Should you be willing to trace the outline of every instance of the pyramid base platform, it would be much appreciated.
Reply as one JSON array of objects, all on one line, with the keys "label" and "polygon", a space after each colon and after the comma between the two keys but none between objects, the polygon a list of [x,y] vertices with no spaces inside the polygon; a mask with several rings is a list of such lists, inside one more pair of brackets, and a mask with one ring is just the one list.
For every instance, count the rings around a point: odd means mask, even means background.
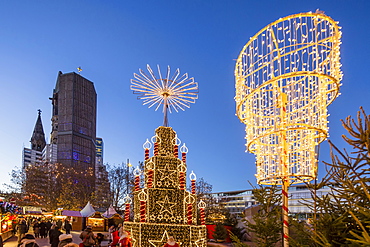
[{"label": "pyramid base platform", "polygon": [[177,243],[182,247],[207,247],[206,230],[206,225],[185,225],[149,223],[125,222],[124,225],[125,230],[129,232],[132,239],[133,247],[162,247],[166,243],[169,236],[173,236]]}]

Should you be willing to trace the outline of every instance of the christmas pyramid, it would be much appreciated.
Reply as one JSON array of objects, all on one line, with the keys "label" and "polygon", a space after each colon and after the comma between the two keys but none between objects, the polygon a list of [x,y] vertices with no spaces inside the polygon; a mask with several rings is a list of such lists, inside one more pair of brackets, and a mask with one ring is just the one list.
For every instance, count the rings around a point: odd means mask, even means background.
[{"label": "christmas pyramid", "polygon": [[[143,247],[162,246],[166,243],[169,236],[173,236],[176,241],[180,246],[187,247],[195,246],[202,247],[206,247],[206,228],[204,224],[204,207],[202,204],[200,210],[201,221],[202,225],[197,225],[198,211],[198,207],[195,192],[195,178],[192,182],[192,192],[186,191],[186,155],[187,151],[184,145],[180,150],[182,157],[181,161],[178,157],[178,139],[175,131],[170,127],[160,127],[156,128],[155,135],[152,139],[154,143],[154,155],[149,158],[149,151],[151,144],[148,142],[145,148],[144,188],[139,188],[139,174],[136,174],[135,188],[133,204],[134,218],[132,222],[128,221],[128,209],[125,216],[124,229],[130,233],[134,247]],[[130,208],[129,201],[126,205],[126,209]]]}]

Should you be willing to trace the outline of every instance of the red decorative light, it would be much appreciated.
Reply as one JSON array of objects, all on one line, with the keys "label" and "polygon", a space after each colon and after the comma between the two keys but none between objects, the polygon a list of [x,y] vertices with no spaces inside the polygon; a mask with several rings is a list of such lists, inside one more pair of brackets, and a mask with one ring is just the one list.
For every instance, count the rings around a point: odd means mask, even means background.
[{"label": "red decorative light", "polygon": [[180,189],[183,190],[185,189],[185,172],[179,172],[179,179]]},{"label": "red decorative light", "polygon": [[158,142],[155,142],[154,145],[154,156],[157,156],[158,154]]},{"label": "red decorative light", "polygon": [[147,215],[145,213],[146,209],[146,202],[144,201],[140,201],[140,222],[145,222],[146,218],[145,216]]},{"label": "red decorative light", "polygon": [[153,181],[153,177],[154,171],[153,169],[149,169],[148,172],[147,186],[148,188],[152,188]]},{"label": "red decorative light", "polygon": [[124,221],[129,221],[130,209],[130,205],[131,204],[127,203],[126,202],[125,209]]},{"label": "red decorative light", "polygon": [[149,158],[149,149],[145,149],[145,160],[148,160]]},{"label": "red decorative light", "polygon": [[178,145],[174,145],[174,154],[177,159],[178,157]]}]

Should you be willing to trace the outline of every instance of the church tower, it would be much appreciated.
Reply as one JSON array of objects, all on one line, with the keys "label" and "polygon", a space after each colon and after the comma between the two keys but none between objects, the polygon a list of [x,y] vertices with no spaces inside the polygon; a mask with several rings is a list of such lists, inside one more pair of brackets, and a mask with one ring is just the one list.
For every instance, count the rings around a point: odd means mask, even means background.
[{"label": "church tower", "polygon": [[31,149],[34,150],[41,152],[42,152],[46,144],[45,137],[45,136],[41,119],[41,111],[39,108],[38,112],[38,116],[34,129],[31,139]]},{"label": "church tower", "polygon": [[41,110],[38,110],[38,116],[36,122],[30,142],[31,142],[31,148],[24,148],[23,151],[23,169],[24,169],[31,165],[38,165],[42,163],[42,152],[44,148],[46,145],[45,136],[41,119]]}]

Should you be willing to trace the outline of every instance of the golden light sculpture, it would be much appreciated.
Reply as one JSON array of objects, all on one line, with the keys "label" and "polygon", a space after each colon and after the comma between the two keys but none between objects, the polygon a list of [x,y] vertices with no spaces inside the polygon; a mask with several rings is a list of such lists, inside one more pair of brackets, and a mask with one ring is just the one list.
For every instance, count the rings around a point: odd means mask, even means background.
[{"label": "golden light sculpture", "polygon": [[[180,246],[206,247],[207,243],[206,228],[202,212],[205,206],[204,204],[200,205],[199,212],[195,193],[186,190],[186,182],[185,178],[186,168],[186,154],[187,150],[182,149],[181,153],[182,159],[179,159],[178,147],[179,143],[176,132],[170,127],[161,126],[156,129],[153,141],[154,151],[151,157],[145,152],[150,148],[144,147],[145,153],[145,165],[143,173],[144,177],[144,186],[135,190],[134,195],[133,204],[134,217],[133,221],[125,221],[124,228],[130,233],[134,242],[133,247],[161,247],[166,243],[169,236],[173,236]],[[196,223],[200,217],[201,224]]]},{"label": "golden light sculpture", "polygon": [[[185,144],[179,149],[181,142],[172,128],[168,126],[167,111],[176,110],[183,110],[197,99],[197,83],[186,74],[181,76],[178,68],[170,78],[170,70],[168,66],[166,76],[162,77],[159,66],[157,76],[148,65],[149,76],[140,69],[140,74],[134,74],[135,79],[131,80],[131,88],[149,107],[156,106],[156,110],[163,104],[164,124],[156,129],[155,134],[151,139],[153,145],[147,139],[143,146],[145,159],[143,172],[144,180],[144,186],[140,188],[140,172],[135,173],[135,189],[133,201],[133,211],[134,217],[133,221],[129,221],[129,217],[125,217],[124,229],[131,233],[134,247],[161,247],[166,243],[169,236],[173,236],[180,246],[207,247],[206,229],[203,212],[205,205],[201,205],[199,214],[195,190],[195,177],[192,177],[192,192],[186,191],[186,172],[187,168],[186,157],[188,150]],[[150,150],[153,146],[153,155],[150,157]],[[130,210],[131,205],[126,205],[126,209]],[[179,160],[179,150],[182,154]],[[202,223],[198,224],[198,217]],[[129,215],[128,211],[124,215]]]},{"label": "golden light sculpture", "polygon": [[163,105],[164,121],[163,126],[168,127],[168,122],[167,111],[171,113],[174,109],[177,113],[181,108],[184,112],[185,108],[189,108],[191,103],[194,103],[197,98],[198,90],[198,84],[195,82],[193,77],[189,78],[187,73],[180,75],[180,70],[177,68],[172,76],[170,74],[170,66],[167,67],[167,71],[164,77],[163,77],[158,64],[157,66],[158,73],[156,75],[149,65],[147,65],[148,75],[140,68],[140,74],[134,74],[134,79],[131,79],[131,89],[134,93],[139,95],[138,98],[143,100],[145,105],[149,105],[149,107],[156,106],[155,110],[158,110],[161,105]]},{"label": "golden light sculpture", "polygon": [[[283,206],[287,212],[287,190],[289,184],[309,181],[315,178],[317,174],[317,158],[315,149],[318,144],[325,140],[328,134],[328,116],[327,107],[339,94],[340,81],[342,77],[340,58],[341,31],[336,22],[325,14],[308,12],[292,15],[280,19],[268,25],[251,38],[241,51],[236,63],[235,73],[236,81],[236,111],[239,118],[246,126],[247,149],[256,155],[257,176],[257,182],[261,184],[283,184]],[[284,239],[287,238],[287,229],[284,229]]]}]

